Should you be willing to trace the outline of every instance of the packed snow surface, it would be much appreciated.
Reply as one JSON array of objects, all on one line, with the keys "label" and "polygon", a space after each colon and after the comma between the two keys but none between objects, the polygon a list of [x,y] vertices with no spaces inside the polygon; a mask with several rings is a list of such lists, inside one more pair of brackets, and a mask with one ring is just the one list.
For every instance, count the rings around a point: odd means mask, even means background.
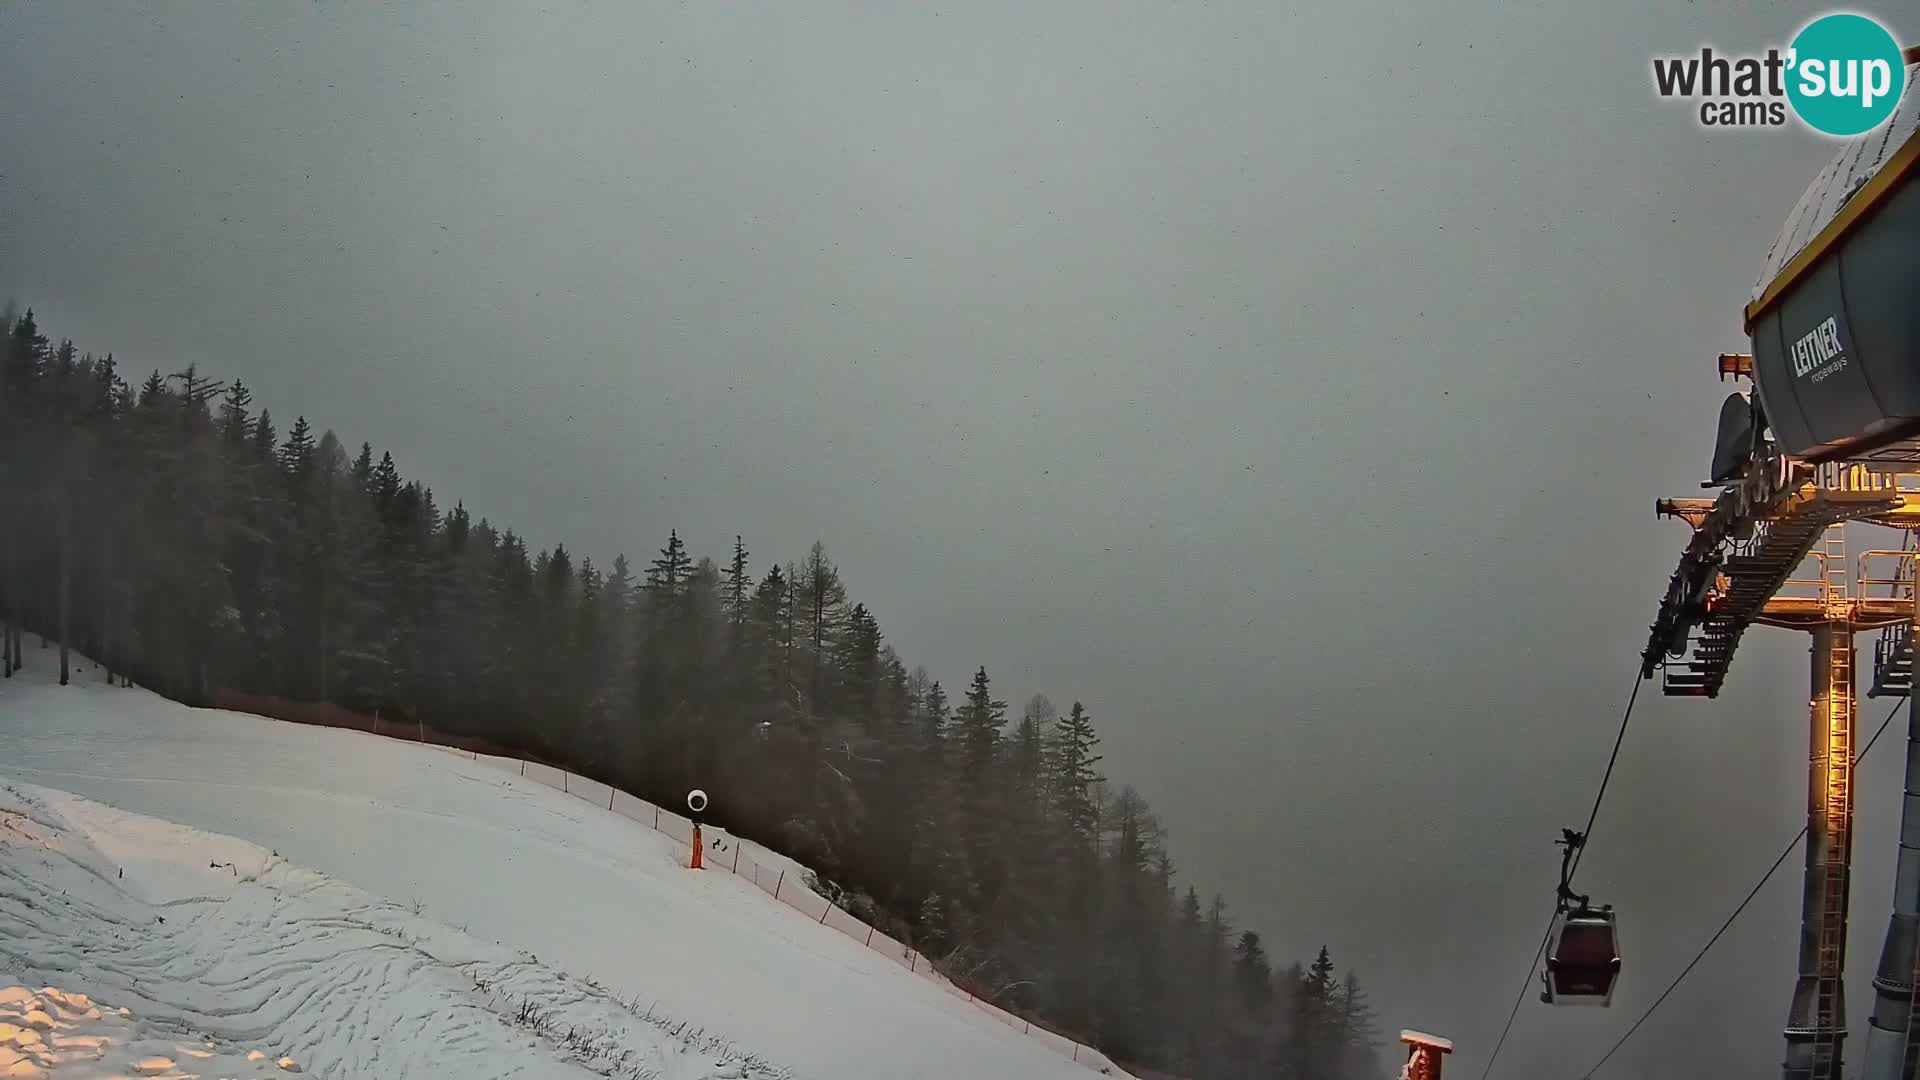
[{"label": "packed snow surface", "polygon": [[[816,1080],[973,1080],[985,1076],[1087,1080],[1089,1069],[728,872],[687,870],[686,850],[652,829],[489,763],[375,736],[180,706],[139,689],[113,689],[86,663],[65,689],[47,677],[52,654],[28,649],[29,668],[0,686],[0,780],[16,781],[12,812],[68,846],[27,880],[67,865],[64,888],[125,933],[115,970],[79,924],[46,926],[25,948],[0,929],[0,984],[81,992],[130,1010],[134,1031],[165,1030],[167,1039],[206,1035],[317,1071],[329,1053],[344,1077],[611,1075],[611,1061],[659,1062],[662,1077],[789,1074]],[[237,967],[250,942],[284,951],[255,970]],[[193,994],[180,999],[152,988],[148,977],[174,979]],[[161,821],[126,815],[44,789],[56,789]],[[157,920],[134,935],[129,920],[150,908]]]},{"label": "packed snow surface", "polygon": [[681,1080],[786,1075],[734,1048],[713,1046],[590,985],[273,855],[255,845],[124,812],[53,790],[0,785],[0,971],[0,1003],[0,1076],[249,1076],[306,1071],[321,1076],[415,1078],[474,1076],[583,1080],[594,1075]]},{"label": "packed snow surface", "polygon": [[226,1077],[259,1077],[300,1070],[291,1057],[276,1062],[258,1050],[243,1054],[221,1051],[214,1042],[188,1040],[149,1032],[123,1008],[107,1010],[82,994],[67,993],[51,987],[35,991],[22,987],[0,987],[0,1077],[27,1078],[59,1076],[65,1080],[117,1080],[131,1076],[181,1080],[208,1074]]}]

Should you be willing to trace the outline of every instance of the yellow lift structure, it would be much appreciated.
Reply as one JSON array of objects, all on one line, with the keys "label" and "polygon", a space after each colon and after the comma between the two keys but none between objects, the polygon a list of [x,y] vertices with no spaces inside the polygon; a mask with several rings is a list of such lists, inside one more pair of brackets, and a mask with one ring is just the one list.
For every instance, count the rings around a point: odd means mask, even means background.
[{"label": "yellow lift structure", "polygon": [[[1853,828],[1856,715],[1856,633],[1887,630],[1875,652],[1873,696],[1911,693],[1915,554],[1910,543],[1897,550],[1863,550],[1850,559],[1845,525],[1858,521],[1907,531],[1920,530],[1920,473],[1893,473],[1847,463],[1814,465],[1781,457],[1764,463],[1716,499],[1676,498],[1657,501],[1656,516],[1687,521],[1695,534],[1672,580],[1643,661],[1643,678],[1659,668],[1665,695],[1715,698],[1743,634],[1756,623],[1810,634],[1810,732],[1806,872],[1799,970],[1786,1024],[1787,1076],[1838,1080],[1847,1029],[1844,984]],[[1719,357],[1721,375],[1750,376],[1750,357],[1735,354]],[[1910,1003],[1916,972],[1908,963],[1904,987]]]}]

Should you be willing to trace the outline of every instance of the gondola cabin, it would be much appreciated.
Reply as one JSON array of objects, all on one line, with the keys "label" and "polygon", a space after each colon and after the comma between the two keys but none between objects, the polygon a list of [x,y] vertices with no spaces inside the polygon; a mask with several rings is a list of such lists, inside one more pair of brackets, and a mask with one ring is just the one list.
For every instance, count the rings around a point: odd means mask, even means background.
[{"label": "gondola cabin", "polygon": [[1621,968],[1617,930],[1613,911],[1610,907],[1601,909],[1575,908],[1556,917],[1547,953],[1542,1000],[1550,1005],[1579,1005],[1604,1007],[1610,1005]]}]

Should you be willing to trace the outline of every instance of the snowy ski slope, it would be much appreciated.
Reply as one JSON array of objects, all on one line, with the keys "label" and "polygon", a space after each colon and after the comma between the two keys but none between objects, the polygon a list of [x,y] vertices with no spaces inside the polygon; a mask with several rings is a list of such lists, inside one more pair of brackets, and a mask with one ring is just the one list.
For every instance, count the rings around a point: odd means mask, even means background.
[{"label": "snowy ski slope", "polygon": [[258,1076],[305,1070],[322,1076],[416,1078],[475,1076],[583,1080],[599,1075],[666,1080],[781,1079],[788,1074],[732,1047],[713,1045],[630,1008],[599,989],[289,862],[255,845],[132,814],[56,791],[9,783],[0,790],[0,987],[0,1022],[0,1076]]},{"label": "snowy ski slope", "polygon": [[[985,1076],[1083,1080],[1093,1074],[896,964],[728,874],[685,870],[683,849],[649,828],[484,762],[373,736],[178,706],[145,691],[108,688],[84,662],[72,687],[51,685],[51,652],[28,652],[29,668],[0,687],[0,779],[59,791],[265,847],[289,875],[312,873],[369,895],[356,902],[417,917],[423,926],[461,928],[479,946],[495,946],[574,988],[590,980],[617,998],[700,1029],[709,1047],[750,1051],[800,1077],[968,1080]],[[649,1023],[636,1030],[634,1054],[675,1052]],[[109,812],[67,799],[58,810],[97,823]],[[368,1017],[356,1038],[369,1043],[382,1022]],[[412,1072],[348,1071],[341,1075],[407,1077]],[[21,789],[49,806],[59,796]],[[514,1075],[482,1068],[459,1075]],[[360,993],[382,993],[374,979]]]}]

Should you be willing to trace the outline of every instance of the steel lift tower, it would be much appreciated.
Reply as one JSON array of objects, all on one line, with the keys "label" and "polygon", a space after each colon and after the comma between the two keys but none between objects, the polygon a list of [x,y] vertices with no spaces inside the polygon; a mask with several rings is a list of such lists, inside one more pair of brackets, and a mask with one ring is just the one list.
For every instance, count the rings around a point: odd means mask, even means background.
[{"label": "steel lift tower", "polygon": [[[1753,393],[1732,393],[1723,404],[1708,486],[1722,489],[1715,499],[1661,499],[1656,512],[1691,524],[1694,532],[1671,577],[1642,656],[1642,677],[1659,672],[1669,696],[1716,697],[1745,631],[1755,623],[1798,630],[1812,636],[1808,824],[1799,965],[1786,1023],[1786,1080],[1841,1080],[1847,1023],[1843,985],[1854,803],[1855,633],[1879,627],[1871,694],[1910,695],[1916,625],[1913,534],[1920,529],[1920,92],[1910,89],[1886,126],[1848,142],[1811,184],[1779,234],[1744,314],[1752,352],[1719,357],[1721,377],[1751,380]],[[1910,707],[1906,785],[1893,913],[1876,975],[1861,1075],[1865,1080],[1915,1080],[1920,1031],[1920,727]],[[1900,550],[1861,551],[1851,566],[1844,527],[1852,521],[1906,530]],[[1908,50],[1908,84],[1920,79],[1920,50]]]},{"label": "steel lift tower", "polygon": [[[1844,976],[1852,834],[1856,713],[1854,637],[1858,631],[1911,625],[1915,609],[1911,594],[1913,555],[1906,551],[1861,551],[1858,571],[1850,574],[1845,522],[1859,520],[1920,525],[1920,475],[1895,478],[1855,466],[1793,469],[1813,474],[1785,496],[1749,517],[1753,530],[1748,540],[1720,539],[1712,548],[1726,556],[1701,561],[1701,576],[1692,590],[1701,600],[1678,608],[1694,615],[1664,629],[1668,646],[1643,656],[1643,674],[1661,668],[1663,691],[1670,696],[1716,697],[1744,629],[1756,623],[1805,632],[1812,638],[1807,840],[1799,963],[1785,1031],[1788,1047],[1783,1074],[1791,1080],[1839,1080],[1846,1027]],[[1657,503],[1657,514],[1685,519],[1695,526],[1695,540],[1714,540],[1720,523],[1713,502],[1675,499]],[[1814,577],[1793,576],[1808,564],[1818,568]]]}]

